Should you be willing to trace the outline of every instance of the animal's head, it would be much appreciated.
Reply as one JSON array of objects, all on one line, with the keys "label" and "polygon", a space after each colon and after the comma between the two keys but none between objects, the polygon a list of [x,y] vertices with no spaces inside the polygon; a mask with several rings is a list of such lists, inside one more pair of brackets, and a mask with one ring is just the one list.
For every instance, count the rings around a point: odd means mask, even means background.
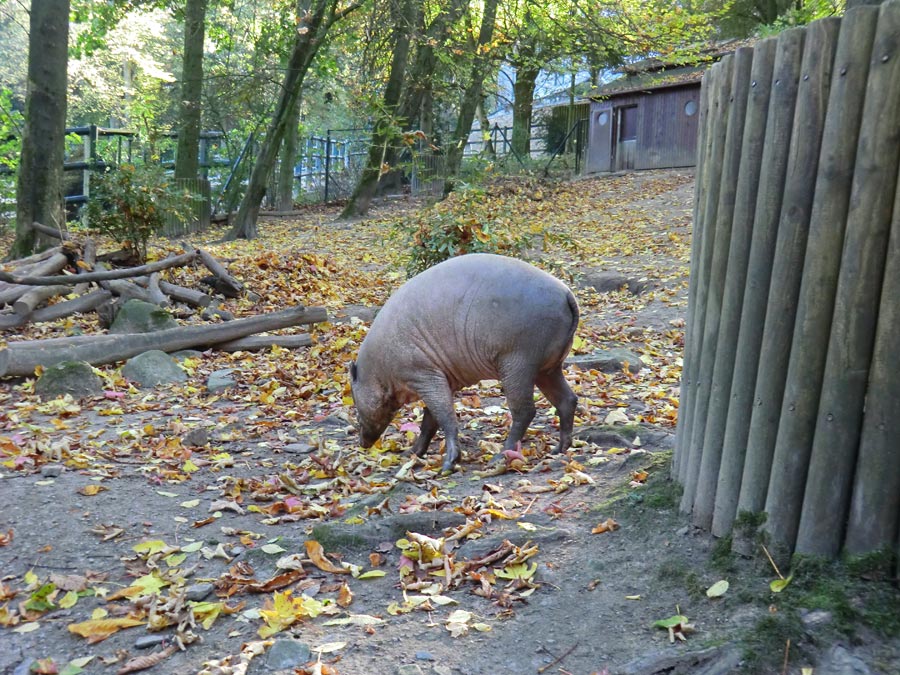
[{"label": "animal's head", "polygon": [[360,434],[360,447],[369,448],[377,441],[390,423],[397,409],[390,392],[372,378],[362,378],[357,365],[354,361],[350,366],[352,396],[357,411]]}]

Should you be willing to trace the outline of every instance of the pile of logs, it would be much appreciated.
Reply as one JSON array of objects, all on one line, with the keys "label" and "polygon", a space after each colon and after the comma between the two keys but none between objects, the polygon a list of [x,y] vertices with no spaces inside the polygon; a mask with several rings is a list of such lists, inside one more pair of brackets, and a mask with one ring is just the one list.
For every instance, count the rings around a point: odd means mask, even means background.
[{"label": "pile of logs", "polygon": [[[289,348],[307,346],[312,342],[307,334],[257,336],[263,332],[328,320],[325,308],[297,306],[282,311],[235,320],[230,313],[220,308],[215,295],[235,298],[244,295],[259,299],[227,271],[224,265],[206,251],[185,245],[185,253],[135,267],[109,269],[105,262],[115,255],[97,256],[95,243],[89,239],[80,245],[66,241],[39,254],[0,265],[0,330],[12,337],[12,330],[30,323],[53,321],[76,313],[97,312],[102,325],[108,326],[123,303],[130,299],[138,299],[170,309],[175,316],[195,314],[199,309],[203,318],[223,320],[217,323],[183,326],[147,334],[106,334],[24,341],[12,341],[0,350],[0,376],[31,375],[37,365],[49,365],[65,360],[81,360],[97,365],[123,360],[152,348],[169,352],[187,348],[212,347],[229,351],[262,349],[276,345]],[[200,281],[210,287],[210,293],[169,283],[159,277],[162,270],[201,263],[211,274]],[[53,302],[62,296],[76,296]]]}]

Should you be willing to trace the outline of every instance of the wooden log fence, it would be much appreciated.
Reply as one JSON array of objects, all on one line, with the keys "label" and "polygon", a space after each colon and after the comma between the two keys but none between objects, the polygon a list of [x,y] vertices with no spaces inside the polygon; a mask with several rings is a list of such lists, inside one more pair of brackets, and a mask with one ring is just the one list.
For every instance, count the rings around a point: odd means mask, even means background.
[{"label": "wooden log fence", "polygon": [[[740,514],[767,514],[763,527],[774,553],[783,559],[795,552],[833,557],[842,552],[900,551],[900,370],[896,366],[900,343],[900,0],[891,0],[879,6],[854,7],[842,18],[824,19],[742,49],[709,69],[703,80],[684,373],[673,475],[684,487],[681,507],[695,523],[721,537],[730,534]],[[735,533],[734,547],[743,552],[758,544]]]}]

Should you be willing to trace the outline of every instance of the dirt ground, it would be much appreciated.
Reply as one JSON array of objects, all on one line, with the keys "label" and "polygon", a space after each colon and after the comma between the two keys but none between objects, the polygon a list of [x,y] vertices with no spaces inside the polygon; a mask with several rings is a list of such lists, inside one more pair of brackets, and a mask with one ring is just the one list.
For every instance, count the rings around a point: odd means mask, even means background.
[{"label": "dirt ground", "polygon": [[[114,673],[144,665],[153,673],[339,673],[343,675],[451,675],[721,673],[899,673],[900,642],[883,631],[900,610],[897,586],[874,576],[826,595],[811,576],[774,595],[768,584],[778,576],[766,559],[740,560],[677,511],[678,489],[667,478],[674,437],[687,285],[693,176],[687,170],[585,179],[526,198],[547,221],[570,236],[569,245],[534,253],[576,289],[583,315],[575,352],[624,347],[640,355],[640,363],[615,372],[569,367],[567,378],[580,398],[576,445],[565,457],[552,456],[556,418],[543,400],[521,453],[511,466],[492,464],[508,422],[499,385],[488,381],[458,397],[464,457],[456,474],[441,476],[437,441],[423,463],[407,462],[419,410],[404,409],[379,447],[367,453],[358,449],[344,373],[366,325],[347,316],[380,304],[403,279],[391,264],[385,225],[407,206],[394,204],[355,224],[333,224],[334,209],[314,209],[302,217],[263,223],[271,238],[216,250],[263,300],[253,307],[234,301],[237,315],[282,306],[292,293],[305,303],[326,305],[337,322],[315,328],[312,349],[259,355],[206,352],[188,360],[188,384],[141,391],[123,381],[117,367],[102,367],[106,393],[94,399],[41,401],[32,394],[33,380],[0,380],[0,673]],[[599,271],[619,272],[645,286],[642,294],[596,292],[587,281]],[[72,625],[130,618],[136,624],[93,642],[72,632]],[[215,394],[205,390],[208,375],[230,367],[236,385]],[[706,590],[723,579],[730,583],[724,595],[709,598]],[[682,614],[673,634],[655,622]],[[44,334],[63,334],[73,326],[52,326]],[[282,284],[279,273],[303,275]]]}]

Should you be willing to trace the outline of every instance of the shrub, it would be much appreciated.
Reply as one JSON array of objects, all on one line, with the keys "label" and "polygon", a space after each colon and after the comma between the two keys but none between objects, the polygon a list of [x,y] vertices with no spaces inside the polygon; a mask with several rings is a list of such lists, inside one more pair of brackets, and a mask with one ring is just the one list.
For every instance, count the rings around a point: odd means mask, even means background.
[{"label": "shrub", "polygon": [[139,261],[145,261],[148,241],[164,227],[167,217],[190,218],[189,203],[194,197],[190,193],[176,188],[173,182],[160,169],[123,164],[115,168],[110,168],[92,178],[90,199],[87,205],[87,214],[89,226],[110,237],[125,248]]},{"label": "shrub", "polygon": [[515,227],[516,218],[509,213],[504,202],[489,195],[483,188],[467,187],[453,192],[443,201],[420,211],[397,224],[394,229],[394,234],[405,246],[405,268],[408,276],[412,277],[430,267],[452,257],[469,253],[494,253],[516,257],[520,256],[531,246],[533,236],[538,233]]}]

